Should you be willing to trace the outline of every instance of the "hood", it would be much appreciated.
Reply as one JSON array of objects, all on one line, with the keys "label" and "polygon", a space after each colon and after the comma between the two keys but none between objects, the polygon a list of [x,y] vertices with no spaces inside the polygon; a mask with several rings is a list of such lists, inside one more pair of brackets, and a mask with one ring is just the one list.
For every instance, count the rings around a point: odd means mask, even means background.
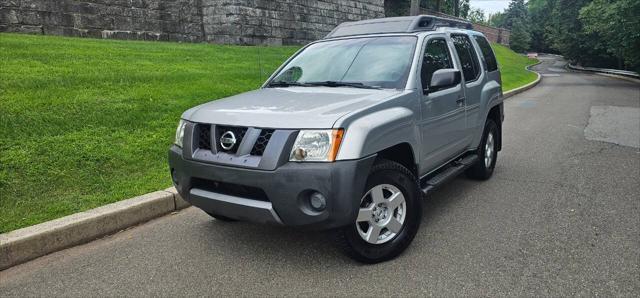
[{"label": "hood", "polygon": [[332,87],[289,87],[287,88],[265,88],[214,101],[192,108],[183,114],[183,119],[194,122],[253,127],[295,129],[310,128],[314,129],[332,128],[334,123],[341,117],[350,112],[379,103],[383,100],[401,92],[397,90],[385,90]]}]

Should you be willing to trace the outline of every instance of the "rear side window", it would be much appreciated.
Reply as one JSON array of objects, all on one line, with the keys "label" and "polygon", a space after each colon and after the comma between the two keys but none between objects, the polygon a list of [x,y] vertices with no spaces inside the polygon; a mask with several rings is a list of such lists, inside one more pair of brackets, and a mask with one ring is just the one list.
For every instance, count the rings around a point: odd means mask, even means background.
[{"label": "rear side window", "polygon": [[491,47],[488,41],[483,37],[478,35],[474,35],[474,37],[479,46],[481,50],[482,56],[483,56],[486,63],[488,73],[494,71],[498,69],[497,62]]},{"label": "rear side window", "polygon": [[451,36],[453,42],[457,53],[460,60],[465,82],[470,82],[475,80],[479,77],[480,73],[479,60],[478,62],[477,56],[474,49],[468,36],[464,35],[457,34]]},{"label": "rear side window", "polygon": [[436,38],[428,41],[425,51],[422,64],[421,73],[421,80],[423,88],[427,88],[428,87],[434,72],[440,69],[453,68],[448,46],[444,38]]}]

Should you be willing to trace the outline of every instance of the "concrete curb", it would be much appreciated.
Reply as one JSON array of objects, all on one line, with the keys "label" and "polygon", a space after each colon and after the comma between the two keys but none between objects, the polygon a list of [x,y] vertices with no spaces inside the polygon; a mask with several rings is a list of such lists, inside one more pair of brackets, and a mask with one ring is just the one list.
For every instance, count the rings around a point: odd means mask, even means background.
[{"label": "concrete curb", "polygon": [[565,67],[569,70],[576,72],[590,73],[608,77],[620,79],[636,83],[640,83],[640,79],[635,77],[623,74],[612,73],[608,71],[604,70],[601,71],[596,69],[587,69],[573,65],[569,64]]},{"label": "concrete curb", "polygon": [[0,235],[0,270],[2,270],[63,249],[88,242],[164,215],[174,211],[185,208],[190,205],[180,197],[173,187],[162,191],[158,191],[107,205],[29,227],[13,231]]},{"label": "concrete curb", "polygon": [[523,86],[508,91],[503,93],[503,99],[505,99],[521,93],[530,89],[538,85],[542,79],[542,78],[541,74],[530,69],[532,67],[538,65],[542,63],[543,62],[539,60],[537,63],[525,67],[525,69],[529,71],[533,72],[538,75],[537,76],[536,80]]}]

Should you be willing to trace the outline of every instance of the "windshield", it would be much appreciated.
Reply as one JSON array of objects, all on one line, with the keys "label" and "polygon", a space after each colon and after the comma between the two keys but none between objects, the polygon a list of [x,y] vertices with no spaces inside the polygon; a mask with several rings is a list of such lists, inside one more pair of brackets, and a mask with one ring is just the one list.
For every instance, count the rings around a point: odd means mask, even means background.
[{"label": "windshield", "polygon": [[411,36],[378,37],[338,40],[315,43],[306,48],[287,64],[282,69],[267,86],[322,86],[339,87],[343,86],[356,87],[385,88],[399,89],[404,88],[409,72],[417,38]]}]

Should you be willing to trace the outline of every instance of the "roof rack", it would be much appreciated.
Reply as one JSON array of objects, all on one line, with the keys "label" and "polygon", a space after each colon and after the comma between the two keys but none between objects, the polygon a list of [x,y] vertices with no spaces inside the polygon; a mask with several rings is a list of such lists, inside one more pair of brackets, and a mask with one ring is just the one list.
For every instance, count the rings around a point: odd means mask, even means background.
[{"label": "roof rack", "polygon": [[472,24],[464,21],[430,15],[418,15],[420,16],[398,17],[383,18],[351,22],[347,22],[341,23],[324,38],[331,38],[347,36],[372,34],[393,33],[408,33],[426,31],[433,31],[440,27],[449,27],[463,29],[473,29]]}]

